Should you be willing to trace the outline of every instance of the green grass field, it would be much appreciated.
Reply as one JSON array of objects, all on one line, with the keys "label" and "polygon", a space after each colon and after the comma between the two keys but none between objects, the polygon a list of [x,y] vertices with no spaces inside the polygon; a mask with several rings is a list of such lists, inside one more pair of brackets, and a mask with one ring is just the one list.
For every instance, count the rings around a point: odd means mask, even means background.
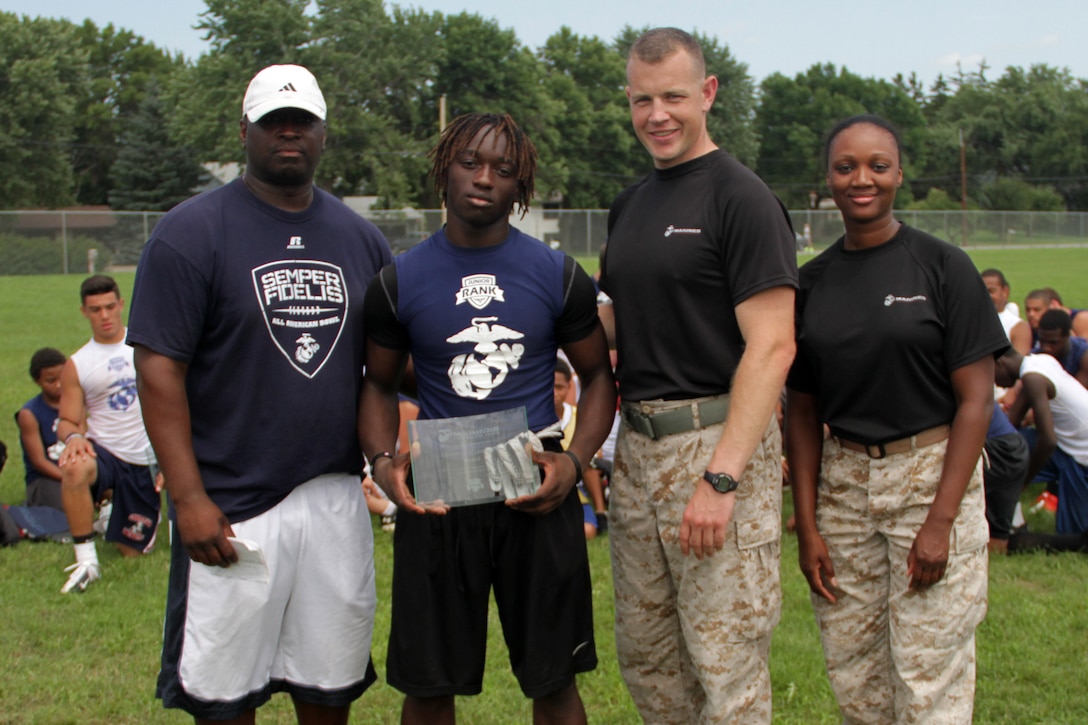
[{"label": "green grass field", "polygon": [[[0,554],[0,724],[55,724],[185,723],[191,720],[177,712],[165,712],[153,698],[168,561],[165,540],[157,551],[139,561],[123,560],[109,547],[98,546],[106,576],[82,595],[61,596],[62,568],[73,561],[70,546],[23,543]],[[1082,645],[1088,636],[1088,610],[1083,606],[1088,570],[1088,555],[1037,555],[991,560],[990,613],[978,632],[978,686],[975,717],[977,723],[1088,723],[1088,692],[1077,684],[1088,680],[1088,657]],[[36,390],[26,371],[31,352],[46,344],[70,353],[87,339],[88,327],[78,312],[80,275],[37,277],[0,277],[0,326],[5,344],[0,355],[0,438],[9,445],[9,461],[0,478],[0,502],[20,503],[23,498],[22,466],[13,414]],[[771,659],[776,723],[838,723],[839,719],[826,678],[806,585],[796,566],[796,540],[787,534],[783,539],[782,572],[784,603],[781,623],[775,632]],[[578,681],[592,723],[638,723],[615,665],[607,536],[587,543],[594,579],[596,633],[600,667]],[[1088,307],[1088,251],[1077,249],[972,251],[979,268],[997,266],[1009,277],[1016,302],[1032,287],[1051,286],[1061,291],[1068,306]],[[510,674],[496,619],[492,616],[488,671],[483,695],[459,701],[462,723],[530,722],[530,710]],[[380,675],[384,670],[384,646],[389,624],[389,590],[392,564],[391,538],[379,530],[375,536],[380,600],[373,653]],[[353,707],[353,723],[396,723],[399,716],[400,695],[380,682]],[[294,723],[290,701],[279,695],[258,715],[260,723]],[[1034,530],[1053,528],[1046,514],[1029,517]],[[118,274],[124,292],[131,290],[132,274]],[[1025,500],[1034,499],[1038,486],[1025,493]],[[582,260],[592,272],[595,260]]]}]

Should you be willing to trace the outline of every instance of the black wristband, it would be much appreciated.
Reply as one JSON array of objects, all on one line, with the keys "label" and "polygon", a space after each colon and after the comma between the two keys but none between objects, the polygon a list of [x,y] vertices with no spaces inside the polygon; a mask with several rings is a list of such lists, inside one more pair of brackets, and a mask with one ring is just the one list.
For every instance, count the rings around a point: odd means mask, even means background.
[{"label": "black wristband", "polygon": [[565,450],[561,452],[570,458],[574,465],[576,473],[575,484],[582,480],[582,466],[577,456],[571,450]]},{"label": "black wristband", "polygon": [[372,471],[377,461],[381,458],[386,457],[393,459],[393,454],[388,451],[383,451],[376,454],[369,458],[370,465]]}]

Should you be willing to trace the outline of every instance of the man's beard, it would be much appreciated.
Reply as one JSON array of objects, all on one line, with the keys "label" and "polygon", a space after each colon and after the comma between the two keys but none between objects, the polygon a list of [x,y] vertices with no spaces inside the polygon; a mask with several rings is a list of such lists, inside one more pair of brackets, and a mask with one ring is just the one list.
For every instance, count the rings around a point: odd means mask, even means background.
[{"label": "man's beard", "polygon": [[304,168],[298,167],[289,167],[271,171],[267,171],[264,176],[264,182],[278,186],[299,186],[312,183],[314,174],[313,169],[308,167]]}]

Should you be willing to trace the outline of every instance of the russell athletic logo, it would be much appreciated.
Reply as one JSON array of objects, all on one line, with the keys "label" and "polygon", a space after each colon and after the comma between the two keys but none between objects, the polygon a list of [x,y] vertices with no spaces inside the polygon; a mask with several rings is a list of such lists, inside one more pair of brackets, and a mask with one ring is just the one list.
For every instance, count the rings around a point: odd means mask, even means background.
[{"label": "russell athletic logo", "polygon": [[309,378],[315,377],[329,358],[344,328],[348,309],[348,295],[341,267],[321,261],[299,260],[271,262],[252,270],[255,293],[272,340],[294,369]]},{"label": "russell athletic logo", "polygon": [[901,296],[897,296],[889,294],[884,299],[884,306],[889,307],[897,303],[908,303],[923,302],[927,301],[927,296],[923,294],[916,295],[908,297]]},{"label": "russell athletic logo", "polygon": [[457,306],[467,301],[474,309],[483,310],[492,301],[504,302],[504,290],[496,284],[496,276],[487,274],[478,274],[462,277],[462,287],[455,296]]},{"label": "russell athletic logo", "polygon": [[669,237],[675,234],[696,235],[701,234],[702,230],[699,228],[685,228],[677,227],[673,225],[669,225],[664,232],[664,237]]}]

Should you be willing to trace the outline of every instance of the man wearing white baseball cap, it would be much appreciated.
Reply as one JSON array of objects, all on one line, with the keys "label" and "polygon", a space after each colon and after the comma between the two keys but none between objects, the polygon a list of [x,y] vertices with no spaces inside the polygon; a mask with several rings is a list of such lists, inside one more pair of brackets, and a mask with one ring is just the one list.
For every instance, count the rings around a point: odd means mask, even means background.
[{"label": "man wearing white baseball cap", "polygon": [[244,175],[230,184],[184,202],[161,219],[139,260],[127,342],[133,346],[147,432],[157,449],[171,499],[172,551],[162,663],[156,692],[166,707],[182,708],[200,722],[253,723],[256,709],[278,691],[290,694],[300,724],[347,723],[351,704],[376,678],[369,656],[376,600],[370,520],[360,481],[363,462],[355,429],[364,349],[362,305],[367,284],[392,257],[381,232],[312,182],[325,142],[326,103],[313,74],[299,65],[274,65],[257,73],[244,96],[239,134],[247,155]]}]

